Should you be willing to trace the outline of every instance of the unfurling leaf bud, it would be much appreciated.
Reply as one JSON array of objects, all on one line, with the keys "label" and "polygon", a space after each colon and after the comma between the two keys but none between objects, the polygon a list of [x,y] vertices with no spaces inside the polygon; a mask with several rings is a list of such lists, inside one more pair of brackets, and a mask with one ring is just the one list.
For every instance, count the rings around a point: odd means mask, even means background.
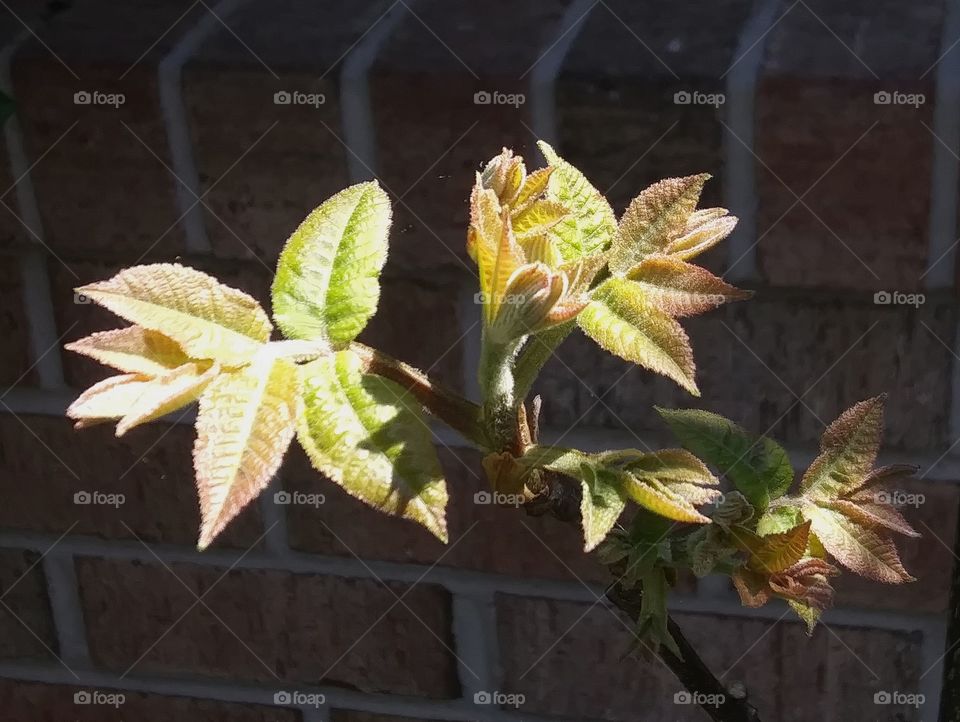
[{"label": "unfurling leaf bud", "polygon": [[496,342],[506,342],[546,329],[575,317],[585,306],[589,300],[584,296],[570,297],[568,293],[569,285],[566,274],[553,271],[542,262],[523,265],[514,271],[507,281],[502,298],[495,299],[498,310],[489,329],[490,339]]}]

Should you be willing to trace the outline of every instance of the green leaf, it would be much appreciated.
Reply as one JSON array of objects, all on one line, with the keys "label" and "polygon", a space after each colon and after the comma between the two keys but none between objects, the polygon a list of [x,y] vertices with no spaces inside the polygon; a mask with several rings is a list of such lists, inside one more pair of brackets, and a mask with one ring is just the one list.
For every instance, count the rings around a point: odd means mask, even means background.
[{"label": "green leaf", "polygon": [[755,532],[761,536],[789,531],[802,523],[803,519],[799,507],[790,505],[769,509],[759,518]]},{"label": "green leaf", "polygon": [[821,440],[821,451],[803,476],[800,487],[802,493],[810,499],[821,501],[831,500],[857,489],[868,479],[878,453],[883,426],[884,394],[859,403],[847,410],[826,429]]},{"label": "green leaf", "polygon": [[780,497],[787,491],[793,480],[794,474],[786,451],[773,440],[751,434],[732,422],[716,414],[700,410],[670,410],[657,408],[659,412],[686,448],[716,468],[731,480],[739,491],[761,512],[766,508],[770,500]]},{"label": "green leaf", "polygon": [[448,497],[445,482],[432,441],[432,436],[416,401],[400,385],[381,377],[363,373],[361,360],[345,349],[300,367],[304,388],[305,411],[298,425],[297,436],[314,466],[353,496],[381,511],[418,522],[443,541],[447,541],[445,510]]},{"label": "green leaf", "polygon": [[611,248],[610,269],[614,274],[623,274],[648,255],[664,251],[670,243],[685,231],[688,219],[695,210],[705,182],[711,177],[707,173],[688,177],[665,179],[649,187],[633,200],[622,217]]},{"label": "green leaf", "polygon": [[668,628],[668,619],[667,602],[668,586],[664,570],[660,567],[656,567],[643,576],[642,585],[641,611],[638,620],[638,634],[641,638],[651,641],[656,649],[662,644],[677,657],[682,657],[679,649]]},{"label": "green leaf", "polygon": [[565,260],[577,259],[604,250],[612,240],[617,228],[615,214],[603,195],[592,185],[579,170],[559,156],[552,147],[543,141],[538,141],[538,146],[549,164],[555,169],[549,176],[547,198],[558,202],[570,210],[571,214],[550,229],[550,233],[557,239],[560,252]]},{"label": "green leaf", "polygon": [[819,609],[804,603],[793,600],[788,600],[788,604],[803,622],[805,623],[808,636],[812,635],[822,613]]},{"label": "green leaf", "polygon": [[620,278],[610,278],[595,290],[592,300],[577,318],[581,329],[604,349],[624,359],[671,378],[694,396],[700,396],[695,381],[695,366],[687,335],[679,323],[662,311],[647,303],[638,285]]},{"label": "green leaf", "polygon": [[621,494],[615,476],[602,470],[596,472],[587,464],[583,464],[580,471],[582,488],[581,512],[585,543],[585,551],[590,552],[604,539],[615,524],[625,507],[625,501]]},{"label": "green leaf", "polygon": [[387,236],[391,220],[390,200],[375,180],[349,187],[333,196],[308,215],[288,240],[280,256],[272,289],[272,298],[275,321],[286,336],[295,339],[324,340],[334,344],[347,344],[358,335],[376,310],[379,298],[379,275],[387,256]]}]

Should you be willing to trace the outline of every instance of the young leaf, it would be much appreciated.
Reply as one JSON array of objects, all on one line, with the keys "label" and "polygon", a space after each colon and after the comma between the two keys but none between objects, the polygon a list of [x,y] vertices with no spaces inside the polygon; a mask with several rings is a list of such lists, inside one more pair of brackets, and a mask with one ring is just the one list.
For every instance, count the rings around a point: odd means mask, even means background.
[{"label": "young leaf", "polygon": [[646,189],[630,203],[620,222],[611,250],[610,269],[615,274],[624,274],[643,258],[652,254],[664,252],[668,245],[686,230],[688,218],[693,214],[706,181],[711,177],[707,173],[687,177],[666,179],[654,184]]},{"label": "young leaf", "polygon": [[551,229],[551,233],[557,238],[560,252],[565,260],[571,260],[603,251],[609,244],[617,230],[616,218],[612,209],[607,201],[579,170],[559,156],[552,147],[543,141],[538,141],[538,146],[554,172],[549,175],[547,197],[558,202],[570,210],[571,214]]},{"label": "young leaf", "polygon": [[387,257],[387,236],[391,220],[390,200],[375,180],[349,187],[333,196],[311,212],[290,237],[281,253],[272,287],[272,300],[275,319],[285,336],[294,339],[326,340],[333,344],[344,344],[354,340],[377,309],[380,291],[379,275]]},{"label": "young leaf", "polygon": [[803,523],[802,515],[798,506],[790,505],[785,505],[769,509],[761,516],[757,523],[756,533],[761,536],[785,532],[798,526]]},{"label": "young leaf", "polygon": [[721,416],[701,410],[670,410],[657,408],[659,412],[686,448],[715,467],[732,481],[738,490],[762,513],[770,500],[782,496],[792,483],[794,474],[786,451],[774,441],[765,437],[756,437]]},{"label": "young leaf", "polygon": [[201,395],[197,423],[197,436],[193,452],[202,519],[199,548],[206,548],[220,532],[268,483],[279,467],[294,434],[299,394],[296,365],[269,352],[262,352],[248,368],[219,375]]},{"label": "young leaf", "polygon": [[81,394],[67,409],[66,415],[70,418],[78,421],[77,428],[124,417],[131,406],[153,382],[149,377],[136,374],[125,374],[107,378],[95,384]]},{"label": "young leaf", "polygon": [[190,362],[154,378],[144,389],[137,399],[131,403],[116,429],[116,434],[119,438],[132,428],[164,416],[198,399],[202,392],[220,372],[219,364],[205,362]]},{"label": "young leaf", "polygon": [[710,519],[699,512],[693,504],[668,486],[651,477],[635,475],[625,472],[620,472],[619,479],[625,494],[636,503],[657,514],[671,520],[688,523],[710,523]]},{"label": "young leaf", "polygon": [[845,515],[855,522],[870,527],[882,527],[907,536],[915,538],[921,536],[911,526],[895,506],[888,503],[861,501],[851,501],[844,498],[830,503],[829,507]]},{"label": "young leaf", "polygon": [[807,521],[787,531],[760,536],[745,529],[731,528],[731,533],[740,546],[749,553],[748,565],[756,571],[769,574],[783,571],[794,565],[804,556],[807,546],[811,523]]},{"label": "young leaf", "polygon": [[624,466],[626,470],[633,472],[642,472],[664,482],[684,482],[703,485],[715,485],[720,482],[710,471],[702,461],[685,449],[663,449],[658,451],[642,453],[628,459]]},{"label": "young leaf", "polygon": [[695,396],[700,396],[695,381],[695,366],[687,335],[679,324],[669,316],[646,302],[638,285],[622,279],[611,278],[597,288],[591,301],[578,317],[578,323],[585,333],[606,350],[622,358],[669,377]]},{"label": "young leaf", "polygon": [[640,286],[647,302],[673,317],[696,315],[713,309],[727,302],[749,298],[753,294],[733,287],[703,268],[666,256],[652,256],[642,260],[627,273],[625,277]]},{"label": "young leaf", "polygon": [[584,550],[588,552],[593,550],[608,534],[625,508],[625,502],[619,490],[617,480],[608,472],[601,470],[595,472],[585,463],[580,474],[582,488],[581,513],[585,542]]},{"label": "young leaf", "polygon": [[877,581],[894,584],[915,581],[903,566],[895,546],[890,538],[858,524],[839,512],[812,504],[805,504],[802,513],[812,524],[812,530],[828,552],[844,566],[860,575]]},{"label": "young leaf", "polygon": [[163,263],[132,267],[121,271],[111,279],[75,289],[125,319],[146,329],[159,332],[177,342],[191,359],[216,359],[229,366],[247,364],[269,338],[272,328],[267,315],[253,298],[242,292],[224,285],[205,273],[177,264]]},{"label": "young leaf", "polygon": [[859,403],[849,409],[833,422],[823,434],[820,453],[803,476],[800,487],[802,494],[813,500],[830,500],[861,487],[872,470],[879,448],[883,425],[884,394]]},{"label": "young leaf", "polygon": [[305,412],[298,426],[298,438],[315,467],[353,496],[381,511],[418,522],[443,541],[448,541],[445,514],[447,490],[429,429],[415,400],[399,385],[382,377],[364,374],[360,360],[349,351],[342,351],[300,367],[304,388]]},{"label": "young leaf", "polygon": [[151,376],[160,375],[180,366],[189,361],[181,346],[163,334],[137,326],[128,327],[96,333],[65,345],[66,349],[92,358],[105,365],[113,367],[127,373]]},{"label": "young leaf", "polygon": [[738,221],[737,217],[726,215],[728,210],[721,208],[713,208],[695,212],[688,220],[684,234],[669,243],[664,250],[665,254],[683,260],[688,260],[702,253],[715,245],[725,238],[732,232]]}]

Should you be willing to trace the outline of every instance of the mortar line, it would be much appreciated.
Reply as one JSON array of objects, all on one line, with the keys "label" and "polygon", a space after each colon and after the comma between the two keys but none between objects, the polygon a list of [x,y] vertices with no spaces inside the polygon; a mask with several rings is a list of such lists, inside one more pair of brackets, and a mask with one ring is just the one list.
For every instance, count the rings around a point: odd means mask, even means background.
[{"label": "mortar line", "polygon": [[727,279],[739,282],[755,279],[758,275],[756,251],[758,201],[755,159],[752,152],[755,144],[756,120],[756,90],[761,71],[766,45],[766,39],[773,25],[780,0],[757,0],[751,15],[743,27],[735,55],[737,59],[726,77],[726,97],[727,127],[723,134],[723,152],[725,160],[723,191],[726,205],[739,220],[733,232],[727,239]]},{"label": "mortar line", "polygon": [[457,593],[452,595],[452,631],[458,658],[462,659],[462,663],[458,663],[458,674],[464,701],[472,701],[478,692],[491,691],[496,688],[497,678],[494,673],[497,656],[496,637],[491,635],[492,628],[489,623],[494,607],[494,596],[491,591],[470,594]]},{"label": "mortar line", "polygon": [[166,129],[177,205],[184,229],[186,248],[191,253],[210,254],[211,246],[201,205],[194,200],[201,196],[200,180],[193,149],[190,126],[183,95],[183,68],[204,42],[223,28],[218,17],[226,17],[251,0],[222,0],[212,10],[206,9],[194,26],[184,33],[158,65],[159,104]]},{"label": "mortar line", "polygon": [[[953,288],[955,284],[958,199],[960,176],[957,155],[960,150],[960,52],[946,52],[936,69],[933,114],[933,132],[936,138],[932,139],[931,198],[929,217],[928,255],[923,282],[926,289]],[[951,48],[960,38],[960,0],[947,0],[940,48]]]},{"label": "mortar line", "polygon": [[[376,132],[369,80],[370,72],[382,47],[404,15],[406,8],[400,1],[396,0],[384,15],[348,55],[344,61],[340,75],[341,119],[344,139],[351,152],[346,157],[350,181],[355,183],[370,180],[377,168]],[[408,0],[411,7],[415,0]]]},{"label": "mortar line", "polygon": [[531,123],[537,136],[554,146],[559,144],[559,132],[556,114],[556,82],[562,69],[565,58],[599,0],[573,0],[567,7],[556,26],[555,37],[542,52],[532,70],[529,85],[531,100]]},{"label": "mortar line", "polygon": [[85,668],[90,667],[90,658],[75,566],[74,557],[68,550],[54,549],[45,556],[42,563],[58,645],[58,654],[70,667]]}]

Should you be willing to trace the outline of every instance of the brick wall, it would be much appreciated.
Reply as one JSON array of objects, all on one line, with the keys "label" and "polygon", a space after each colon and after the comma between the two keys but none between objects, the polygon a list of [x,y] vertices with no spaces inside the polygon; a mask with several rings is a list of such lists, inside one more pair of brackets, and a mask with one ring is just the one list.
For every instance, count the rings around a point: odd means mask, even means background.
[{"label": "brick wall", "polygon": [[[808,462],[824,424],[856,400],[884,391],[890,394],[885,457],[921,465],[923,504],[907,513],[925,537],[905,543],[904,561],[920,582],[892,589],[845,577],[838,583],[838,605],[809,641],[782,606],[743,610],[724,580],[683,581],[672,600],[679,621],[724,681],[745,680],[766,720],[935,720],[957,505],[956,260],[960,86],[960,3],[714,1],[676,9],[621,0],[471,3],[461,0],[368,0],[347,4],[312,0],[153,0],[137,3],[76,0],[65,7],[9,0],[0,11],[0,82],[17,101],[0,156],[0,510],[0,705],[9,719],[397,722],[416,720],[697,720],[701,712],[673,703],[677,683],[656,660],[623,658],[629,637],[625,621],[601,602],[605,571],[581,551],[577,530],[472,501],[482,484],[477,452],[440,433],[440,453],[452,491],[448,548],[414,525],[377,515],[316,475],[300,452],[291,451],[274,485],[204,555],[192,551],[199,522],[191,471],[189,415],[139,429],[120,441],[101,428],[73,433],[62,412],[76,392],[105,372],[61,350],[63,343],[112,324],[109,314],[76,301],[71,288],[146,259],[183,259],[266,302],[272,266],[286,236],[315,204],[350,182],[377,175],[394,199],[395,221],[381,307],[363,338],[471,393],[478,336],[473,273],[463,251],[467,191],[477,164],[507,144],[533,159],[535,137],[549,138],[609,194],[618,210],[646,184],[662,177],[709,170],[708,202],[725,204],[743,220],[728,245],[707,255],[707,266],[757,290],[756,299],[687,323],[701,371],[702,405],[784,440],[798,464]],[[572,336],[540,379],[547,437],[585,448],[666,442],[650,406],[692,404],[673,384],[621,363]],[[921,709],[876,707],[872,696],[883,690],[927,695]],[[525,695],[519,709],[473,704],[483,690]],[[277,505],[279,490],[324,494],[322,505]],[[926,294],[923,305],[877,304],[877,291]],[[74,493],[124,494],[123,505],[76,505]],[[124,94],[122,105],[76,104],[77,92]],[[275,105],[277,92],[323,95],[322,105]],[[525,95],[519,106],[474,103],[482,91]],[[923,95],[923,102],[876,104],[877,92]],[[721,93],[719,107],[698,102]],[[100,704],[75,704],[76,693]]]}]

